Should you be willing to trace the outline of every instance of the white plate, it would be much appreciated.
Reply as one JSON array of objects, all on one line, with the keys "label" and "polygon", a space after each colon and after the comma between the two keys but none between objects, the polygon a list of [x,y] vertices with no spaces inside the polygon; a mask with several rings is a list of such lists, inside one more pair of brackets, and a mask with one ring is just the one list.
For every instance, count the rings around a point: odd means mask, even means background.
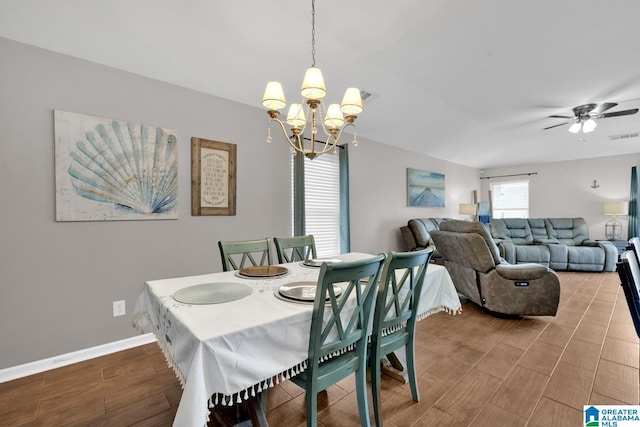
[{"label": "white plate", "polygon": [[328,258],[324,259],[320,258],[321,259],[312,259],[306,260],[302,262],[303,265],[309,267],[321,267],[324,262],[331,263],[343,262],[342,261],[341,259],[334,259]]},{"label": "white plate", "polygon": [[[301,281],[299,282],[292,282],[281,286],[275,291],[281,296],[287,299],[305,302],[314,302],[318,283],[310,281]],[[338,296],[342,293],[342,289],[338,285],[333,285],[335,295]]]}]

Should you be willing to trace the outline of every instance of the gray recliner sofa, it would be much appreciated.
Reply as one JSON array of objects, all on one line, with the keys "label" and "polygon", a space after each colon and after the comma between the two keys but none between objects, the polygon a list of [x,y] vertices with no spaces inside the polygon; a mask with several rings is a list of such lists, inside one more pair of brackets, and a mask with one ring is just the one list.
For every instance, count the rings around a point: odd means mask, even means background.
[{"label": "gray recliner sofa", "polygon": [[596,241],[589,239],[588,226],[583,218],[510,218],[506,219],[492,219],[490,226],[492,235],[499,249],[501,256],[508,262],[513,264],[526,263],[539,263],[556,270],[587,271],[595,272],[610,271],[615,271],[618,254],[617,248],[608,241]]},{"label": "gray recliner sofa", "polygon": [[499,251],[486,226],[482,223],[457,220],[448,220],[440,223],[440,229],[431,232],[431,236],[444,259],[444,263],[458,292],[466,296],[475,303],[492,312],[513,315],[556,315],[560,296],[560,284],[556,273],[547,267],[539,264],[509,264],[500,257]]},{"label": "gray recliner sofa", "polygon": [[[409,220],[406,226],[400,227],[401,233],[406,244],[406,249],[409,251],[421,250],[434,245],[430,233],[435,230],[439,230],[439,224],[448,218],[431,217],[433,218],[415,218]],[[440,264],[444,263],[443,262],[440,254],[436,247],[431,259],[433,263]]]}]

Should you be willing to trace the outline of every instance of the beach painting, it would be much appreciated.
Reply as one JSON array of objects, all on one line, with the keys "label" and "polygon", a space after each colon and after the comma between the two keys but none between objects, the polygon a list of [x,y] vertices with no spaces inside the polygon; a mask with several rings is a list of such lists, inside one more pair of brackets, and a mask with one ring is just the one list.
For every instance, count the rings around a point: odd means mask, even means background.
[{"label": "beach painting", "polygon": [[178,219],[177,153],[178,147],[176,131],[150,125],[138,124],[127,121],[54,110],[55,134],[56,221],[148,220],[155,219]]},{"label": "beach painting", "polygon": [[445,207],[445,175],[440,173],[431,172],[408,168],[407,171],[407,198],[409,207]]}]

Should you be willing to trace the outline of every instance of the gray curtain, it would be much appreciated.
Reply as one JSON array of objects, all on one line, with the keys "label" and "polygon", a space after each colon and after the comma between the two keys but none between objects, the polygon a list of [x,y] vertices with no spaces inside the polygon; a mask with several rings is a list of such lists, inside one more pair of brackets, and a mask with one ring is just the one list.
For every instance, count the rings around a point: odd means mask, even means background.
[{"label": "gray curtain", "polygon": [[640,230],[638,222],[638,210],[639,206],[638,193],[638,185],[637,166],[633,166],[631,172],[630,196],[629,200],[628,215],[628,239],[635,237],[640,236]]},{"label": "gray curtain", "polygon": [[340,239],[341,253],[345,253],[350,252],[350,221],[349,198],[349,175],[348,144],[344,144],[339,151],[340,184]]},{"label": "gray curtain", "polygon": [[304,155],[300,154],[296,154],[293,161],[294,175],[293,189],[294,193],[293,197],[294,211],[293,219],[294,223],[294,236],[302,236],[306,235],[305,218],[305,199],[304,193],[305,183],[304,176],[305,178],[304,168]]}]

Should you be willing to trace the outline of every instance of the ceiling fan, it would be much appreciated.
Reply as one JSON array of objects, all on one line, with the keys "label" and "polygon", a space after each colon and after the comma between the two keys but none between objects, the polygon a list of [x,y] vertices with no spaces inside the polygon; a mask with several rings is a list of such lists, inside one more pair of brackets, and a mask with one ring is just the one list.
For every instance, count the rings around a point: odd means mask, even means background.
[{"label": "ceiling fan", "polygon": [[604,113],[608,110],[618,105],[617,103],[605,102],[600,104],[592,103],[577,106],[572,109],[575,116],[553,115],[547,117],[554,118],[573,119],[566,122],[543,128],[545,130],[565,125],[565,124],[572,123],[568,130],[573,133],[588,133],[593,131],[596,126],[596,119],[629,115],[636,114],[639,110],[638,108],[612,112]]}]

